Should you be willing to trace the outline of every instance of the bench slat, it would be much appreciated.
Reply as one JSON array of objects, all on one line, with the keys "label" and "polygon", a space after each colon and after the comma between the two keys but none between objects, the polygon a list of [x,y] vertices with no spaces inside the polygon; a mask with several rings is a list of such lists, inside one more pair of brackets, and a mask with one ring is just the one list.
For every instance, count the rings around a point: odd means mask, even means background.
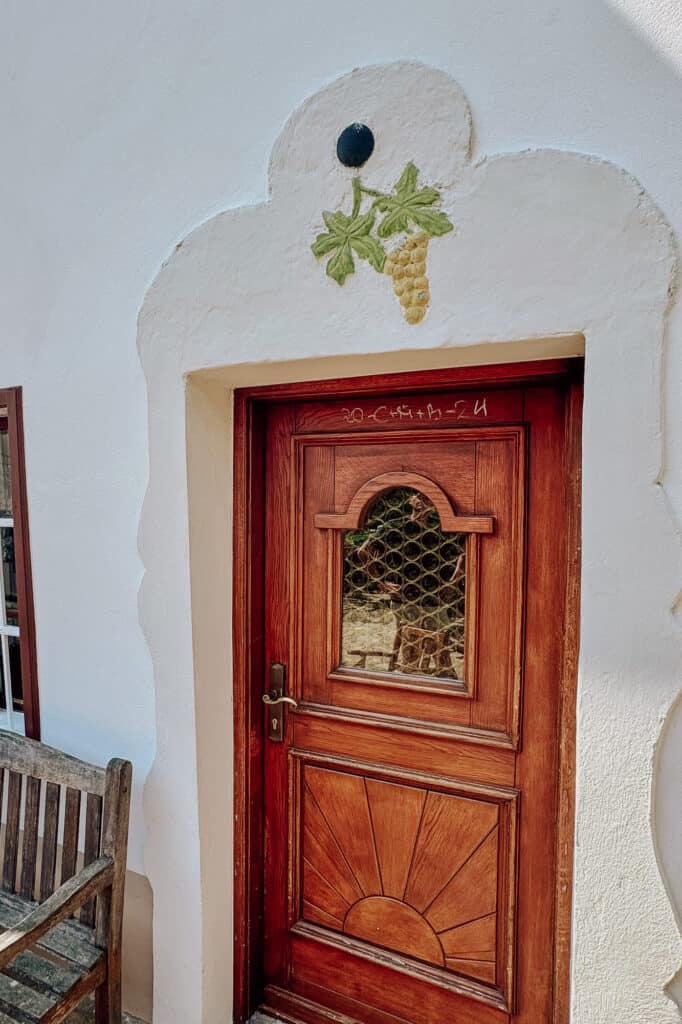
[{"label": "bench slat", "polygon": [[0,972],[0,1008],[14,1020],[19,1021],[25,1020],[31,1022],[40,1020],[54,1005],[56,1000],[54,995],[46,995],[33,990]]},{"label": "bench slat", "polygon": [[69,787],[66,792],[63,840],[62,846],[61,885],[76,873],[78,849],[81,795],[80,791]]},{"label": "bench slat", "polygon": [[5,768],[19,772],[25,775],[31,775],[59,785],[64,785],[103,796],[105,788],[105,769],[85,763],[72,756],[33,740],[4,731],[0,732],[0,769]]},{"label": "bench slat", "polygon": [[[120,1019],[121,1004],[120,947],[132,767],[129,761],[114,757],[103,769],[29,739],[0,730],[0,807],[4,812],[4,837],[0,845],[0,933],[7,931],[0,981],[0,1024],[61,1024],[81,1018],[83,998],[91,1005],[93,993],[105,986],[108,1017]],[[30,915],[34,918],[30,935],[20,923]],[[84,883],[76,877],[82,861],[85,872]],[[104,875],[96,873],[104,853]],[[55,920],[68,913],[74,915],[54,925]],[[66,890],[50,899],[60,885]],[[100,998],[98,1013],[104,1007]]]},{"label": "bench slat", "polygon": [[29,987],[46,994],[64,995],[76,984],[82,975],[82,970],[77,968],[64,966],[37,954],[31,951],[26,951],[18,955],[5,969],[3,973]]},{"label": "bench slat", "polygon": [[46,791],[42,853],[40,879],[40,898],[41,902],[51,895],[55,886],[55,877],[60,799],[60,786],[52,782],[47,782]]},{"label": "bench slat", "polygon": [[29,775],[26,779],[25,793],[24,824],[20,893],[24,898],[33,899],[35,894],[36,865],[38,844],[38,833],[41,785],[40,780]]},{"label": "bench slat", "polygon": [[[61,957],[80,969],[90,969],[104,954],[103,950],[96,946],[94,932],[73,920],[67,920],[58,925],[39,940],[35,947]],[[5,930],[14,926],[27,914],[36,908],[37,904],[6,893],[0,893],[0,930]]]},{"label": "bench slat", "polygon": [[14,892],[16,888],[17,860],[18,854],[22,783],[22,775],[15,771],[9,770],[7,814],[2,881],[2,888],[9,892]]},{"label": "bench slat", "polygon": [[91,993],[105,978],[105,964],[103,959],[91,970],[65,972],[42,957],[31,954],[19,954],[12,969],[0,972],[0,1024],[59,1024],[67,1018],[87,994]]},{"label": "bench slat", "polygon": [[[84,867],[88,865],[98,858],[100,851],[102,815],[102,798],[94,794],[88,794],[86,806],[86,817],[84,855]],[[94,898],[84,905],[80,914],[80,922],[89,927],[93,927],[95,922],[95,915],[96,899]]]}]

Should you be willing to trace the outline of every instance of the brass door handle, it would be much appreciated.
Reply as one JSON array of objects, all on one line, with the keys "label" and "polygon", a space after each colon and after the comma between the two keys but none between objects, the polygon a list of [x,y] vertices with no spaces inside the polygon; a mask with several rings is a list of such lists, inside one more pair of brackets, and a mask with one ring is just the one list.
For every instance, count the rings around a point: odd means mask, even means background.
[{"label": "brass door handle", "polygon": [[292,705],[294,708],[298,707],[298,702],[294,699],[290,697],[281,695],[273,698],[270,694],[263,694],[262,699],[264,703],[270,706],[285,703]]},{"label": "brass door handle", "polygon": [[283,742],[285,735],[285,710],[277,710],[277,705],[288,704],[294,709],[298,706],[297,701],[285,695],[286,681],[286,666],[280,662],[276,662],[270,665],[269,674],[270,691],[262,694],[262,701],[267,707],[267,733],[268,739],[274,742]]}]

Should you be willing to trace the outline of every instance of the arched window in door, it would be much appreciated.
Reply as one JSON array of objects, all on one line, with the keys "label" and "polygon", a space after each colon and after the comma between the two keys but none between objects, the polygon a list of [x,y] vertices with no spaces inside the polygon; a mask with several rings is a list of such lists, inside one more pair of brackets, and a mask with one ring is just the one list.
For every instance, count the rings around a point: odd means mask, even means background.
[{"label": "arched window in door", "polygon": [[466,588],[466,557],[467,533],[444,532],[437,509],[426,496],[414,488],[398,487],[381,494],[370,504],[361,527],[344,531],[343,550],[342,667],[460,680],[464,681]]}]

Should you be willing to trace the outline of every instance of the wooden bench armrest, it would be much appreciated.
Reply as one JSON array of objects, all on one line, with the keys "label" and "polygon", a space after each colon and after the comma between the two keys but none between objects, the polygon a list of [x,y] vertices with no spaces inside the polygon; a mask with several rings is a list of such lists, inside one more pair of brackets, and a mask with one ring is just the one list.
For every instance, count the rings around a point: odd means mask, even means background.
[{"label": "wooden bench armrest", "polygon": [[104,856],[94,861],[60,886],[54,893],[23,918],[13,927],[0,935],[0,971],[4,969],[14,958],[37,942],[43,935],[69,916],[96,893],[111,886],[114,873],[114,864],[112,858]]}]

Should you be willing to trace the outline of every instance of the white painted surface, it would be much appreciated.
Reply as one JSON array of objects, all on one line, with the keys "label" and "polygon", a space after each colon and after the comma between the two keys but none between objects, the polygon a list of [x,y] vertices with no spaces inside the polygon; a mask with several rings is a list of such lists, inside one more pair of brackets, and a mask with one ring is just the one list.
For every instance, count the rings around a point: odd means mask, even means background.
[{"label": "white painted surface", "polygon": [[[99,761],[115,752],[132,756],[137,770],[130,866],[142,869],[144,830],[140,792],[156,748],[153,672],[137,616],[136,595],[142,572],[135,540],[148,470],[146,395],[135,347],[136,313],[162,259],[190,229],[220,209],[265,199],[267,155],[288,113],[326,81],[356,65],[415,56],[453,73],[465,88],[475,116],[474,156],[543,145],[590,152],[628,168],[642,182],[678,235],[682,232],[682,162],[679,151],[682,41],[678,0],[562,0],[505,5],[493,1],[435,0],[332,4],[223,4],[216,0],[91,4],[76,0],[60,6],[12,0],[5,6],[1,42],[3,167],[0,190],[4,245],[0,253],[0,385],[23,384],[42,712],[46,740]],[[669,318],[666,372],[662,385],[666,427],[662,445],[656,442],[657,384],[652,382],[648,408],[636,394],[631,411],[634,442],[649,444],[636,481],[660,479],[659,501],[682,509],[682,314],[678,303]],[[652,575],[654,605],[665,627],[647,629],[635,667],[656,677],[656,684],[631,681],[657,724],[666,711],[670,674],[674,555],[667,518],[664,566],[641,565],[632,578]],[[671,727],[659,752],[661,807],[674,807],[670,795],[682,780],[682,752]],[[682,897],[674,824],[663,811],[655,817],[669,889]],[[497,338],[523,331],[533,317],[513,304],[488,317],[485,304],[472,333],[494,325]],[[647,975],[658,992],[665,967],[654,945],[633,976]],[[171,492],[155,509],[160,542],[173,534],[165,519],[183,500]],[[181,401],[158,436],[157,445],[181,443]],[[439,344],[447,334],[429,316],[423,346]],[[396,315],[393,300],[380,299],[374,282],[375,316]],[[347,352],[372,348],[358,332],[342,340]],[[197,879],[198,860],[191,852],[179,858],[189,880]],[[186,674],[180,691],[185,699],[192,666],[186,656],[170,670]],[[188,571],[182,548],[174,588],[188,586]],[[542,332],[574,328],[548,312]],[[266,351],[280,359],[290,348],[275,338]],[[161,811],[152,783],[148,828]],[[640,763],[635,760],[628,780],[641,792]],[[240,253],[229,265],[230,280],[242,274]],[[385,331],[380,344],[404,344],[394,331]],[[637,803],[638,836],[650,812]],[[611,370],[626,372],[618,357],[603,356]],[[608,1005],[591,1019],[618,1019]],[[291,240],[298,255],[306,254],[304,236]],[[407,99],[401,90],[391,103],[398,112]],[[197,781],[181,780],[189,797]],[[258,357],[240,348],[239,362]],[[641,727],[633,706],[632,732]]]},{"label": "white painted surface", "polygon": [[[263,380],[266,371],[258,364],[287,354],[289,362],[267,372],[269,377],[333,376],[338,367],[323,357],[376,352],[375,365],[396,368],[396,352],[411,349],[414,365],[428,365],[445,345],[452,363],[487,357],[484,342],[582,330],[586,340],[583,576],[578,769],[578,818],[572,1019],[581,1024],[624,1019],[671,1022],[679,1016],[662,989],[680,962],[680,940],[657,866],[649,823],[653,755],[664,717],[679,688],[679,638],[668,612],[679,582],[674,524],[657,479],[660,457],[661,357],[674,261],[672,236],[663,218],[634,179],[610,164],[576,154],[542,150],[469,162],[467,101],[450,77],[420,65],[406,64],[357,71],[313,97],[288,122],[272,154],[272,202],[219,215],[194,232],[170,258],[147,297],[140,322],[140,351],[150,391],[151,480],[143,518],[142,551],[148,569],[140,601],[156,664],[159,751],[150,780],[148,862],[157,900],[157,930],[166,934],[180,912],[191,937],[181,956],[194,977],[182,1009],[172,991],[171,961],[156,964],[158,1019],[182,1019],[202,996],[203,1020],[216,1020],[229,998],[229,978],[216,967],[215,942],[223,939],[229,957],[229,932],[216,921],[209,935],[211,962],[196,955],[196,936],[203,930],[199,902],[227,896],[224,866],[231,836],[215,807],[214,781],[201,775],[204,761],[228,772],[230,720],[223,687],[230,660],[222,637],[215,651],[204,617],[212,610],[209,553],[222,567],[212,581],[219,588],[229,561],[229,531],[215,515],[215,496],[230,490],[210,469],[230,428],[227,386]],[[333,157],[334,126],[351,121],[357,113],[377,128],[378,145],[364,176],[380,187],[395,180],[409,157],[416,159],[427,181],[439,181],[458,230],[431,243],[428,262],[433,304],[419,329],[405,325],[386,281],[364,266],[342,289],[328,279],[308,251],[323,209],[336,209],[351,177]],[[194,750],[178,751],[196,702],[200,854],[189,823],[184,837],[202,875],[191,890],[180,891],[167,861],[163,814],[172,786],[185,821],[194,810]],[[187,465],[193,593],[170,585],[187,573]],[[187,450],[181,422],[186,374],[200,370],[187,401]],[[529,358],[529,348],[509,343],[487,358]],[[188,688],[193,621],[196,696]],[[210,733],[200,724],[204,707],[214,708]],[[171,513],[162,531],[157,522],[162,508]],[[369,372],[368,360],[354,360],[357,372]]]}]

